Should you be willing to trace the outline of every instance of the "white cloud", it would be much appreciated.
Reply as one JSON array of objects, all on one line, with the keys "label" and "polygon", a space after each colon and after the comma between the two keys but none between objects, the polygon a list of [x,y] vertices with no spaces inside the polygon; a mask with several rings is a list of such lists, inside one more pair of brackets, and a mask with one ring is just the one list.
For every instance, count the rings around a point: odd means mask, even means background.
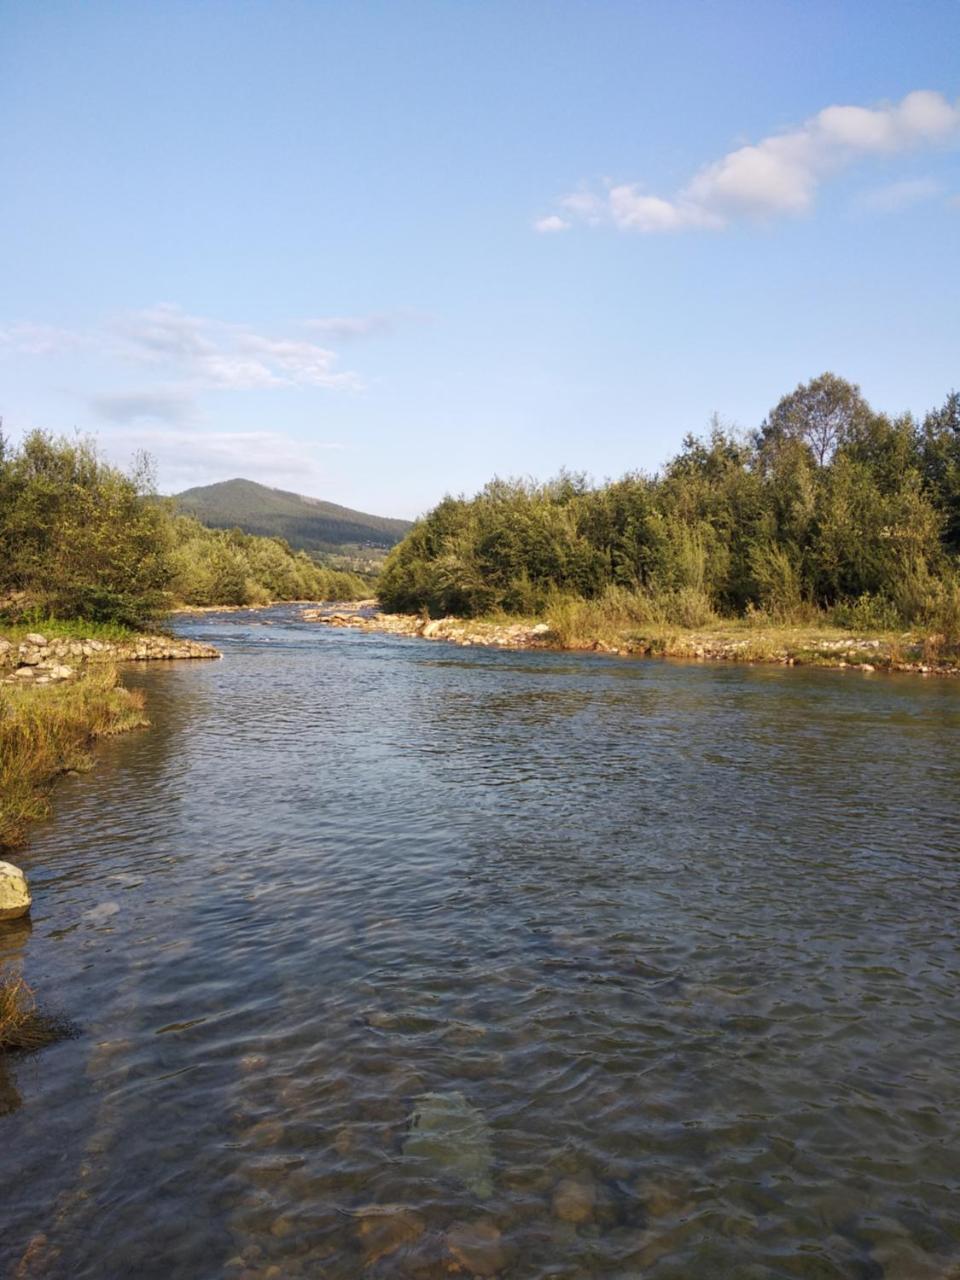
[{"label": "white cloud", "polygon": [[536,220],[533,225],[535,230],[541,233],[555,233],[567,230],[572,226],[571,222],[557,215],[549,215]]},{"label": "white cloud", "polygon": [[77,349],[128,364],[151,367],[155,379],[163,378],[180,394],[213,389],[237,390],[292,387],[336,389],[357,389],[362,385],[356,373],[339,370],[337,353],[312,341],[261,334],[247,326],[195,316],[174,305],[163,304],[121,315],[108,326],[73,331],[40,324],[22,323],[0,330],[0,354],[51,356]]},{"label": "white cloud", "polygon": [[611,225],[619,229],[650,233],[697,228],[721,228],[740,217],[765,218],[806,213],[811,207],[824,179],[864,157],[893,154],[950,142],[960,136],[960,102],[952,103],[937,92],[922,90],[908,94],[898,103],[869,108],[857,106],[829,106],[797,127],[738,148],[703,168],[670,199],[648,193],[637,184],[609,184],[601,194],[583,191],[564,196],[558,202],[568,219],[550,214],[534,225],[541,231],[552,218]]},{"label": "white cloud", "polygon": [[164,366],[196,388],[240,390],[290,386],[306,386],[336,389],[356,389],[361,384],[354,373],[336,371],[337,356],[333,351],[308,341],[264,336],[246,327],[190,315],[178,307],[165,304],[125,315],[113,327],[119,341],[118,355],[132,361]]}]

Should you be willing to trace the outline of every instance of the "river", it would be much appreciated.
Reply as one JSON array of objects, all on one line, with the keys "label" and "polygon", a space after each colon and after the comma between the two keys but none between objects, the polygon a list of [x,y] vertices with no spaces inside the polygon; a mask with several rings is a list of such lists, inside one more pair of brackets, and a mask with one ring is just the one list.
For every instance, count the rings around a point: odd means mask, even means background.
[{"label": "river", "polygon": [[[0,926],[0,959],[19,961],[47,1007],[76,1025],[74,1037],[8,1065],[0,1082],[0,1275],[69,1278],[325,1277],[547,1277],[943,1280],[960,1257],[960,753],[960,683],[855,673],[488,650],[316,627],[289,609],[182,619],[179,630],[222,648],[223,661],[128,666],[127,682],[145,690],[152,729],[101,744],[94,771],[59,783],[54,812],[19,856],[35,891],[32,926]],[[457,1124],[431,1132],[439,1111]]]}]

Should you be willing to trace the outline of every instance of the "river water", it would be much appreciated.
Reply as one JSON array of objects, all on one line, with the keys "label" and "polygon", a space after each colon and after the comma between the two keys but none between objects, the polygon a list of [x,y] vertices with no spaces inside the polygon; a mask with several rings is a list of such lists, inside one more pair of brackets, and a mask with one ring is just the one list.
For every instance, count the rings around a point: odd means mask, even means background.
[{"label": "river water", "polygon": [[190,618],[180,630],[220,646],[223,661],[131,666],[127,681],[145,690],[152,729],[103,744],[94,772],[59,784],[54,815],[20,855],[36,894],[32,928],[0,925],[0,960],[18,962],[49,1008],[77,1025],[75,1037],[8,1065],[0,1082],[0,1276],[181,1278],[544,1277],[944,1280],[960,1258],[960,940],[958,869],[960,684],[903,677],[475,649],[303,625],[294,609]]}]

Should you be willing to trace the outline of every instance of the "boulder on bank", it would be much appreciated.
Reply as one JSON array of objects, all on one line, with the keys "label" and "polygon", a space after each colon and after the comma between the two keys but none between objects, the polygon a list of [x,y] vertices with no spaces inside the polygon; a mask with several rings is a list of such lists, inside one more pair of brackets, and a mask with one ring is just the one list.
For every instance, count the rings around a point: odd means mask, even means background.
[{"label": "boulder on bank", "polygon": [[0,861],[0,921],[17,919],[28,914],[32,902],[25,874],[21,869],[9,863]]}]

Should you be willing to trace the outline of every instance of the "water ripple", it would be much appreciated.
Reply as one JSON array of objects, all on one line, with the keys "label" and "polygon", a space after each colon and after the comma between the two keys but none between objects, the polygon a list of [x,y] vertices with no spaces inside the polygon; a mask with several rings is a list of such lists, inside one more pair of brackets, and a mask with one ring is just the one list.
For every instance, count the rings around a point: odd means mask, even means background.
[{"label": "water ripple", "polygon": [[[0,931],[0,956],[21,958],[33,983],[83,1034],[20,1064],[0,1086],[0,1272],[59,1277],[438,1277],[461,1271],[514,1278],[845,1277],[946,1280],[960,1255],[960,1079],[955,1069],[960,1030],[957,846],[960,689],[911,679],[850,682],[841,674],[447,649],[421,641],[321,630],[281,611],[191,619],[184,629],[223,648],[223,662],[130,671],[146,694],[152,730],[103,745],[95,772],[59,786],[56,812],[22,856],[37,892],[33,928]],[[428,1157],[405,1149],[418,1098],[460,1098],[488,1137],[489,1194],[463,1185],[440,1137]]]}]

